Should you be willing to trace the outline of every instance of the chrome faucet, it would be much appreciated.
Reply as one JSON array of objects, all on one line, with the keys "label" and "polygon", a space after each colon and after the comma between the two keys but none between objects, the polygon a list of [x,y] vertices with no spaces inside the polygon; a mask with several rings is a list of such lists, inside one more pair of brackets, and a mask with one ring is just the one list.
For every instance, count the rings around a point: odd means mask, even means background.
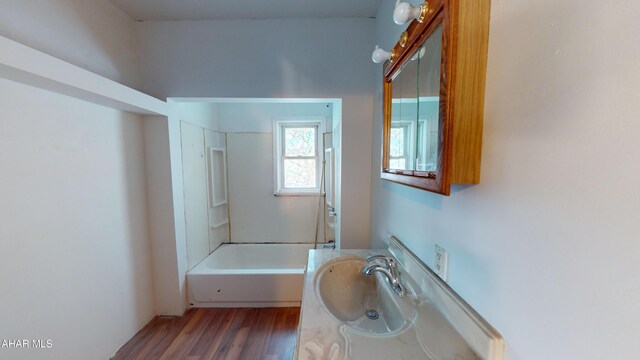
[{"label": "chrome faucet", "polygon": [[405,296],[405,292],[404,288],[400,282],[399,277],[396,261],[392,258],[387,257],[383,255],[375,255],[367,257],[367,262],[371,262],[377,260],[382,260],[384,263],[384,265],[377,263],[373,263],[366,266],[362,271],[363,275],[370,276],[375,272],[380,272],[386,276],[388,280],[390,285],[395,293],[401,297]]}]

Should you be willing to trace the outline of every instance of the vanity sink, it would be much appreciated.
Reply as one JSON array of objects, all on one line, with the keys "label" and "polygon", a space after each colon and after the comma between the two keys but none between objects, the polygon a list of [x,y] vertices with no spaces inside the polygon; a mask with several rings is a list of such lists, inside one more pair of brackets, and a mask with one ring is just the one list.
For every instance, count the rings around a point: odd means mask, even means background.
[{"label": "vanity sink", "polygon": [[[388,249],[310,250],[303,293],[298,341],[296,348],[296,360],[416,359],[503,360],[503,343],[499,334],[476,313],[435,274],[400,242],[392,236]],[[369,275],[363,273],[364,268]]]},{"label": "vanity sink", "polygon": [[416,307],[411,294],[401,297],[394,293],[386,279],[378,274],[367,276],[362,273],[362,269],[368,265],[367,261],[362,257],[354,256],[344,256],[331,260],[319,267],[316,273],[314,284],[316,295],[327,312],[348,329],[357,333],[369,335],[391,335],[406,329],[412,322],[416,312]]}]

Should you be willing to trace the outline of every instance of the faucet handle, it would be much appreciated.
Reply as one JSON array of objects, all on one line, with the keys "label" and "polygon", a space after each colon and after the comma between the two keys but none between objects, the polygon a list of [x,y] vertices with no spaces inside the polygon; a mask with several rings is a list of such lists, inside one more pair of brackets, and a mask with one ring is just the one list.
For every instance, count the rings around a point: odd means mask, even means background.
[{"label": "faucet handle", "polygon": [[377,260],[382,260],[384,261],[387,268],[390,268],[391,264],[389,263],[393,261],[393,260],[389,258],[384,255],[379,255],[373,255],[366,258],[367,262],[371,262]]},{"label": "faucet handle", "polygon": [[382,260],[385,262],[385,266],[390,270],[394,271],[397,267],[395,262],[393,258],[388,257],[384,255],[373,255],[366,258],[367,262],[369,262],[377,260]]},{"label": "faucet handle", "polygon": [[371,261],[379,259],[383,259],[385,260],[388,258],[384,255],[379,254],[377,255],[373,255],[366,258],[367,262],[371,262]]}]

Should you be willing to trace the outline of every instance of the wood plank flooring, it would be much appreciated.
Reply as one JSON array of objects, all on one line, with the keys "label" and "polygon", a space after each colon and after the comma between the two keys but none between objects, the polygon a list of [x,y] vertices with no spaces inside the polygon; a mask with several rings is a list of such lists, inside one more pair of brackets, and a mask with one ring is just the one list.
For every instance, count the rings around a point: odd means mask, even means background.
[{"label": "wood plank flooring", "polygon": [[183,317],[156,317],[121,348],[111,360],[182,360],[292,360],[294,356],[294,349],[297,338],[297,329],[300,308],[216,308],[214,309],[189,309]]}]

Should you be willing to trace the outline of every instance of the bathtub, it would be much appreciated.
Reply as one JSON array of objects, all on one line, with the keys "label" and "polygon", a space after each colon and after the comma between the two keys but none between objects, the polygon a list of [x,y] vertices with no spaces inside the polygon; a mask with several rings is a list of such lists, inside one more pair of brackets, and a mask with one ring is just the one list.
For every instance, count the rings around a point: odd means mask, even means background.
[{"label": "bathtub", "polygon": [[261,307],[300,306],[308,250],[313,248],[313,244],[223,244],[200,263],[187,273],[187,281],[190,307]]}]

